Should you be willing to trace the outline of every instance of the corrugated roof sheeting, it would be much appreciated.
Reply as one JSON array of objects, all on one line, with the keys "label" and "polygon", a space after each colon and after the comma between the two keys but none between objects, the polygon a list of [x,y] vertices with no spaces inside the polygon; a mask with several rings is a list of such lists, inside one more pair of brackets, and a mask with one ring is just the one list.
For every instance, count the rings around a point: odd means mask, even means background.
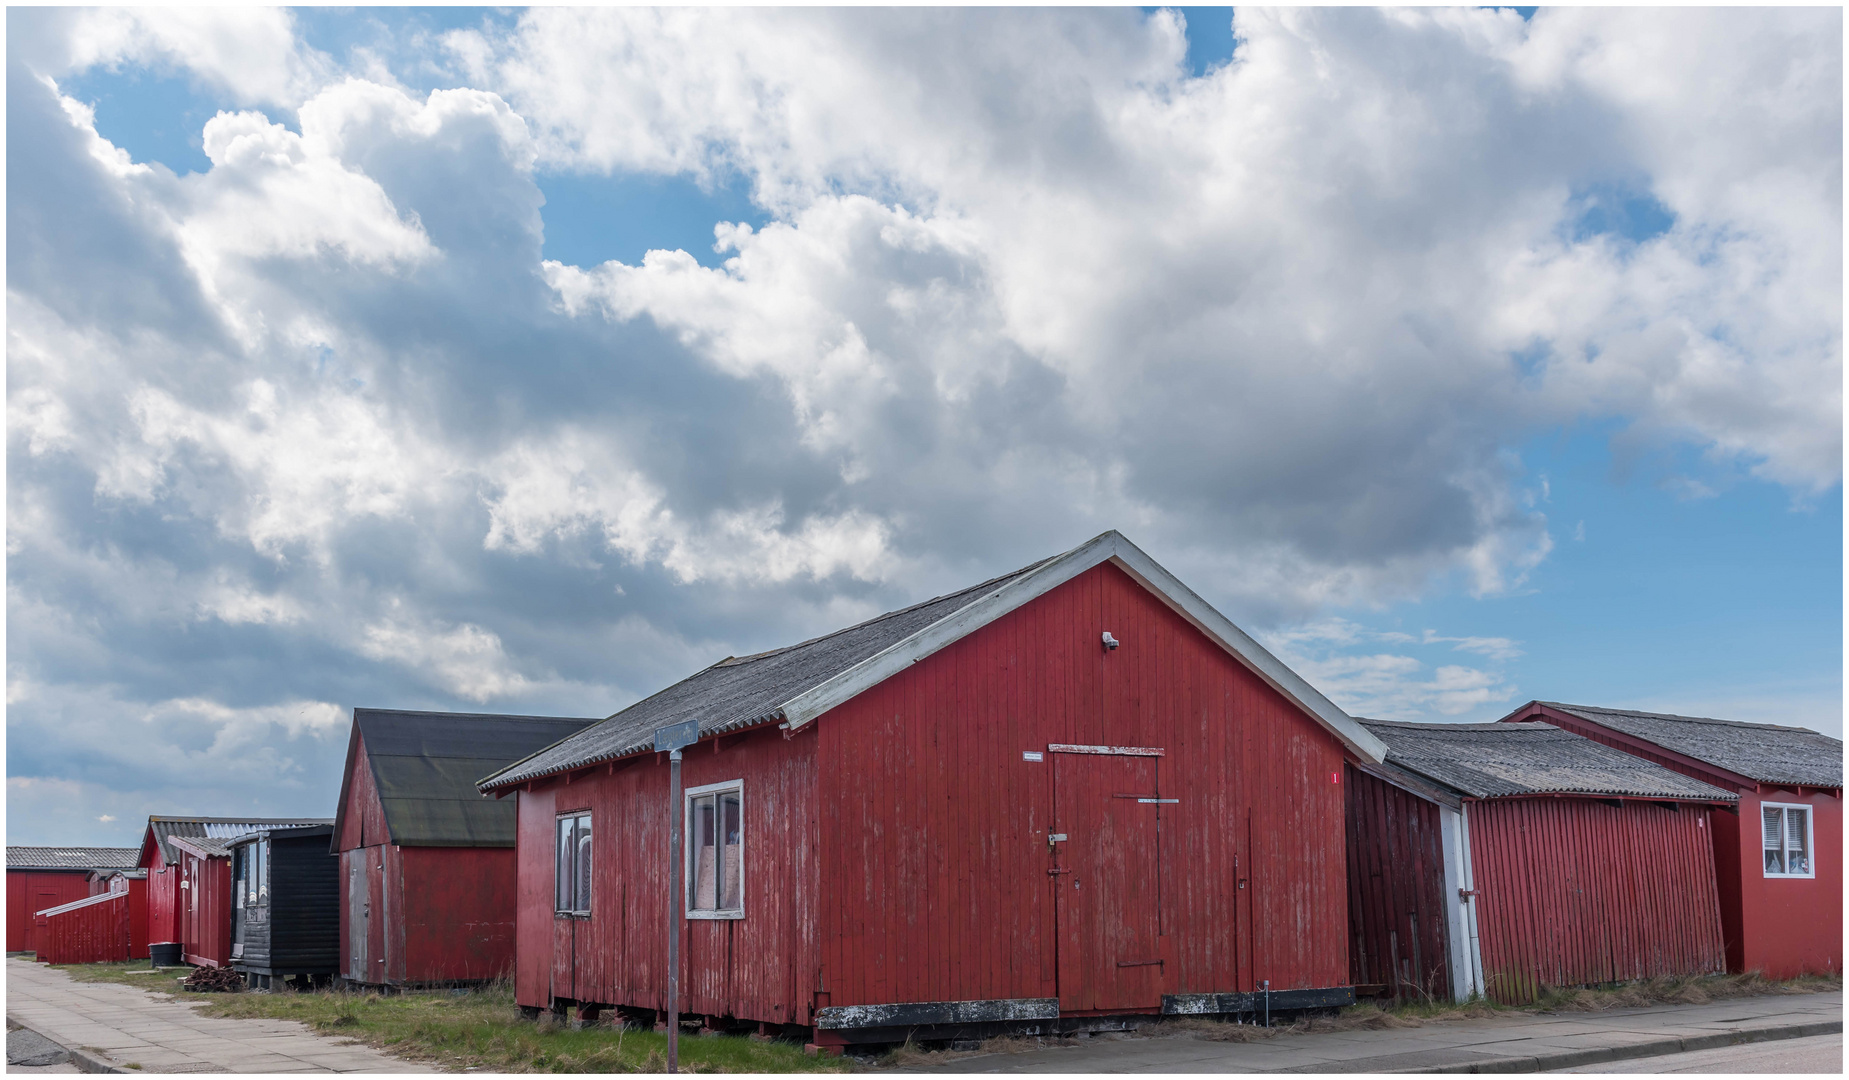
[{"label": "corrugated roof sheeting", "polygon": [[311,825],[325,823],[327,819],[198,818],[185,818],[166,816],[156,816],[149,819],[149,825],[160,848],[164,861],[171,864],[177,861],[170,839],[176,837],[227,839],[268,826],[297,825]]},{"label": "corrugated roof sheeting", "polygon": [[1361,723],[1389,746],[1389,761],[1447,785],[1474,798],[1493,798],[1545,794],[1568,794],[1696,801],[1736,801],[1739,796],[1545,723],[1425,724],[1363,719]]},{"label": "corrugated roof sheeting", "polygon": [[7,869],[65,869],[80,870],[133,868],[138,862],[139,848],[7,846]]},{"label": "corrugated roof sheeting", "polygon": [[720,662],[620,712],[564,742],[539,752],[490,778],[498,785],[512,784],[565,769],[616,759],[653,745],[654,730],[697,717],[702,737],[773,721],[779,704],[816,686],[1043,565],[1045,560],[1021,570],[786,648]]},{"label": "corrugated roof sheeting", "polygon": [[431,847],[514,847],[516,810],[512,803],[483,800],[477,780],[597,723],[594,718],[470,714],[355,708],[353,717],[370,763],[392,841],[400,845]]},{"label": "corrugated roof sheeting", "polygon": [[1538,703],[1653,743],[1680,754],[1762,783],[1841,788],[1843,781],[1843,742],[1809,729],[1545,702]]}]

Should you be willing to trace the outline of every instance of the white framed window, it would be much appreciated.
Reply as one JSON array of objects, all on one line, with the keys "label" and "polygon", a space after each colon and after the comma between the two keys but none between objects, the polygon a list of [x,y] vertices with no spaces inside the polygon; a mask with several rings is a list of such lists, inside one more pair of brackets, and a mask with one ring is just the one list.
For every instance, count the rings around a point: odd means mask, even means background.
[{"label": "white framed window", "polygon": [[1765,877],[1786,877],[1813,878],[1815,874],[1811,807],[1800,804],[1761,803],[1763,871]]},{"label": "white framed window", "polygon": [[685,794],[686,828],[686,913],[689,918],[736,919],[744,916],[745,859],[742,779],[687,789]]},{"label": "white framed window", "polygon": [[578,811],[556,818],[556,854],[555,911],[560,914],[587,916],[590,911],[592,878],[591,869],[592,820],[589,811]]}]

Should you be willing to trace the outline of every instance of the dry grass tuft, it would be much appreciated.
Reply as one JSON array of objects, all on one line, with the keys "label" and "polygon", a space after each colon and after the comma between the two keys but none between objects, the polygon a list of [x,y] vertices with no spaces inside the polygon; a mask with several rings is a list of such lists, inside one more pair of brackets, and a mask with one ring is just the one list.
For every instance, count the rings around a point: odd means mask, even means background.
[{"label": "dry grass tuft", "polygon": [[1165,1021],[1141,1029],[1148,1034],[1158,1036],[1172,1033],[1190,1035],[1195,1038],[1210,1041],[1247,1043],[1271,1038],[1285,1030],[1284,1028],[1266,1028],[1257,1024],[1225,1020],[1203,1016],[1189,1016]]},{"label": "dry grass tuft", "polygon": [[1814,993],[1841,989],[1841,978],[1831,976],[1804,976],[1787,980],[1768,980],[1756,972],[1737,975],[1719,975],[1684,977],[1661,977],[1598,988],[1566,988],[1544,987],[1534,1004],[1542,1011],[1602,1011],[1610,1009],[1646,1007],[1659,1004],[1705,1004],[1713,1001],[1758,996]]}]

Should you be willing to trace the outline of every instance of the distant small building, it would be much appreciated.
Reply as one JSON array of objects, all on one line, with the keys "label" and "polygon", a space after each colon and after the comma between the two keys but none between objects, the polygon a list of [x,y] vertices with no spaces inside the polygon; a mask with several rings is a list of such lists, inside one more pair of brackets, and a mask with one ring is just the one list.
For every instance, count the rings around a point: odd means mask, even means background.
[{"label": "distant small building", "polygon": [[[326,819],[265,819],[150,815],[135,864],[148,871],[148,929],[151,958],[159,966],[185,963],[221,966],[230,960],[230,878],[228,840],[266,826],[326,824]],[[186,841],[191,850],[183,850],[179,842]]]},{"label": "distant small building", "polygon": [[478,982],[511,974],[515,959],[515,804],[483,798],[475,781],[594,723],[591,719],[426,712],[356,708],[333,832],[332,850],[339,855],[341,977],[350,984],[400,986]]},{"label": "distant small building", "polygon": [[1737,812],[1717,815],[1713,837],[1728,971],[1757,971],[1774,978],[1842,971],[1843,865],[1842,801],[1844,745],[1840,740],[1803,728],[1535,701],[1509,714],[1504,723],[1542,722],[1552,724],[1738,795]]},{"label": "distant small building", "polygon": [[35,913],[91,896],[89,877],[93,871],[134,868],[138,851],[134,848],[7,846],[7,885],[6,952],[36,951],[34,937]]},{"label": "distant small building", "polygon": [[1389,748],[1385,764],[1350,764],[1347,794],[1350,962],[1358,990],[1400,997],[1465,998],[1477,993],[1508,1004],[1532,1001],[1543,986],[1571,987],[1664,976],[1718,973],[1725,968],[1712,836],[1739,799],[1736,794],[1547,724],[1426,724],[1363,720],[1362,725]]},{"label": "distant small building", "polygon": [[268,989],[283,981],[301,988],[325,984],[337,973],[339,961],[339,858],[328,851],[332,821],[321,824],[264,828],[231,840],[231,964],[255,988]]}]

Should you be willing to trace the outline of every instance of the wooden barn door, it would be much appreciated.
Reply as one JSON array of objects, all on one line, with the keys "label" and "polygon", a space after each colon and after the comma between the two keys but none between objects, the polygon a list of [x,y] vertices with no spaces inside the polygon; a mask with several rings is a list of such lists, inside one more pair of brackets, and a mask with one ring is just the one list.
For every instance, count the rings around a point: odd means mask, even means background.
[{"label": "wooden barn door", "polygon": [[1138,748],[1055,747],[1055,832],[1066,838],[1054,844],[1053,879],[1058,923],[1058,988],[1061,1013],[1158,1009],[1163,991],[1163,966],[1159,943],[1157,751]]},{"label": "wooden barn door", "polygon": [[368,944],[370,930],[371,902],[366,869],[370,861],[367,849],[361,848],[343,853],[347,868],[347,889],[348,935],[346,965],[347,979],[358,982],[372,982],[369,965]]}]

